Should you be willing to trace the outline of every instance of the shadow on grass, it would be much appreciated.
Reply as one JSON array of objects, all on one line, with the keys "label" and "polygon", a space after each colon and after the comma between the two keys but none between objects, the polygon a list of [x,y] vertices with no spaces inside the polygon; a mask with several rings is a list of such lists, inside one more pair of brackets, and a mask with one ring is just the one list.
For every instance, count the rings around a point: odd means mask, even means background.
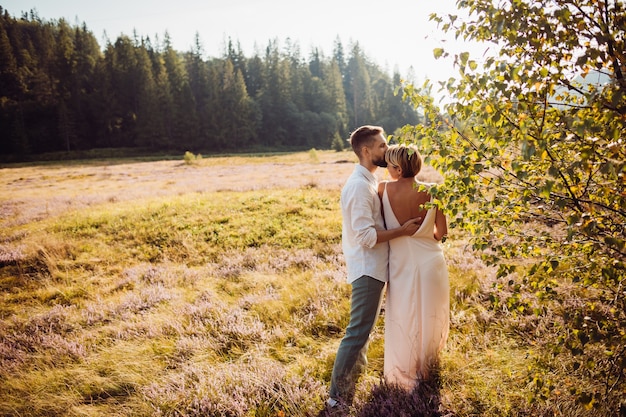
[{"label": "shadow on grass", "polygon": [[334,410],[324,409],[316,417],[354,416],[359,417],[454,417],[454,413],[444,410],[441,404],[440,395],[441,384],[439,372],[433,372],[431,379],[418,382],[415,388],[409,392],[400,387],[382,382],[373,389],[367,402],[355,410],[354,414],[350,414],[347,409],[341,410]]}]

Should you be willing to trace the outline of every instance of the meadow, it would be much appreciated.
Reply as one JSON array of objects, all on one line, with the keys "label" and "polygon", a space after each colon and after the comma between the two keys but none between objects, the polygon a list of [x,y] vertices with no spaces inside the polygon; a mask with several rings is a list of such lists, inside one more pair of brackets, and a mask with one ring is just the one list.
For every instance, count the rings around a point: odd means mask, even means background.
[{"label": "meadow", "polygon": [[[352,152],[311,151],[298,153],[152,161],[115,159],[4,166],[0,171],[0,416],[322,416],[334,357],[348,319],[350,289],[346,281],[341,246],[340,189],[356,161]],[[404,396],[382,382],[384,312],[372,336],[368,370],[358,383],[356,399],[349,412],[352,416],[542,416],[547,408],[533,401],[530,367],[534,342],[517,318],[491,307],[489,292],[497,282],[495,269],[485,266],[468,245],[468,237],[453,229],[445,245],[451,284],[451,332],[436,379],[421,384],[415,392]],[[439,175],[426,166],[420,179],[437,182]]]}]

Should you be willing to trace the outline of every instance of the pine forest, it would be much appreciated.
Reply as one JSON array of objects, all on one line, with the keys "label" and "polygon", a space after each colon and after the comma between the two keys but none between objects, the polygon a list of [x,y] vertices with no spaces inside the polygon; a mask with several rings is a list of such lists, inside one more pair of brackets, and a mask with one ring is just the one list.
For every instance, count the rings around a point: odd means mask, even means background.
[{"label": "pine forest", "polygon": [[321,149],[344,147],[350,131],[361,124],[372,123],[383,125],[388,132],[419,121],[416,111],[393,91],[401,84],[400,74],[394,73],[392,77],[367,57],[356,42],[347,51],[338,37],[331,57],[316,47],[305,57],[298,44],[290,41],[269,40],[264,49],[246,57],[238,42],[229,39],[224,46],[223,57],[207,59],[198,35],[192,50],[183,52],[174,49],[167,32],[159,39],[122,35],[102,46],[86,25],[72,26],[63,19],[50,21],[42,20],[35,10],[16,18],[0,7],[0,125],[0,156],[7,159],[51,152],[65,152],[107,148],[125,148],[144,152],[177,151],[216,153],[236,150]]}]

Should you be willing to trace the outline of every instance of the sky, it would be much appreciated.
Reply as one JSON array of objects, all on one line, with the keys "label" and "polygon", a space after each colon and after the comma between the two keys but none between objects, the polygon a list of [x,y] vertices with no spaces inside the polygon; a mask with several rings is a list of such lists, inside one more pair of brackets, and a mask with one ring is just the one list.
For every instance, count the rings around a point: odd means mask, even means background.
[{"label": "sky", "polygon": [[154,42],[157,35],[161,41],[166,30],[175,49],[181,51],[191,51],[197,32],[207,57],[221,57],[227,38],[240,45],[246,57],[252,56],[256,48],[262,51],[272,39],[284,46],[287,39],[299,44],[302,56],[307,59],[312,47],[320,49],[326,57],[332,56],[335,40],[340,39],[347,54],[351,43],[358,42],[367,57],[390,73],[397,70],[404,77],[411,66],[418,83],[427,78],[436,81],[442,81],[457,75],[451,58],[435,60],[432,49],[443,47],[452,52],[470,50],[470,46],[452,41],[453,36],[442,33],[429,18],[430,13],[457,14],[455,6],[456,0],[384,0],[375,2],[366,0],[319,0],[313,1],[291,0],[45,0],[1,0],[0,4],[11,16],[19,18],[24,11],[36,10],[40,18],[47,20],[65,19],[70,25],[80,25],[84,22],[103,47],[107,38],[113,42],[121,34],[147,36]]}]

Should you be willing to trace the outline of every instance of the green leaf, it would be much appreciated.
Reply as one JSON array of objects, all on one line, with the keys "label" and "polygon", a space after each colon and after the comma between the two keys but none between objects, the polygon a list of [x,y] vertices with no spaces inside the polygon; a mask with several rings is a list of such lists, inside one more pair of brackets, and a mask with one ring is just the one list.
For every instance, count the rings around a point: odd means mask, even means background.
[{"label": "green leaf", "polygon": [[469,57],[469,52],[463,52],[459,55],[460,57],[460,62],[462,66],[466,65]]}]

